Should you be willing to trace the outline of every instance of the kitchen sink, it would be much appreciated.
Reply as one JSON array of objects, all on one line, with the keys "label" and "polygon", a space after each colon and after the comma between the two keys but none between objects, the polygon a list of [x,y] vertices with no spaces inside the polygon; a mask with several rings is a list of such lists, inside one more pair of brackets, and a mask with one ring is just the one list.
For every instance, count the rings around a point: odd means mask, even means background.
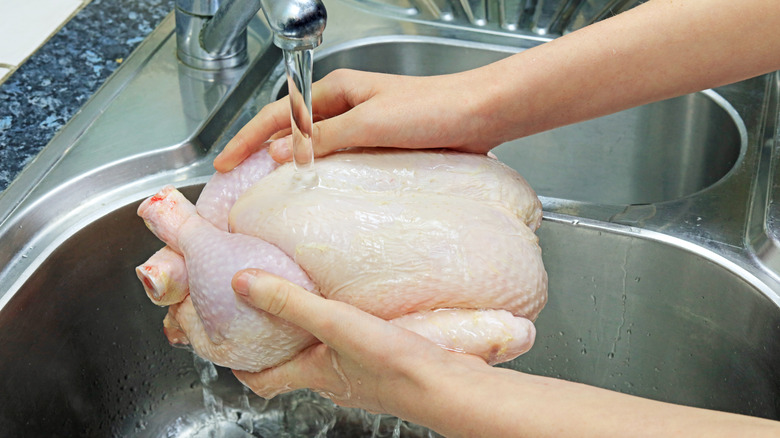
[{"label": "kitchen sink", "polygon": [[[315,436],[326,429],[331,436],[432,436],[422,428],[391,418],[337,407],[304,390],[266,402],[246,391],[228,371],[196,359],[189,350],[169,346],[161,330],[165,310],[150,303],[133,270],[162,245],[134,213],[140,201],[170,182],[194,200],[211,173],[213,157],[258,109],[283,93],[281,54],[270,43],[270,34],[259,17],[250,26],[250,63],[220,74],[197,71],[177,63],[171,16],[139,48],[85,107],[0,197],[0,398],[0,429],[10,436],[212,436],[219,429],[224,436]],[[773,219],[779,82],[774,74],[711,90],[704,91],[547,132],[499,146],[494,153],[525,175],[541,195],[546,215],[538,233],[549,278],[549,302],[537,320],[537,342],[531,351],[503,367],[581,382],[654,399],[780,420],[780,261]],[[441,24],[402,20],[336,0],[328,3],[329,21],[322,46],[315,52],[315,77],[342,67],[417,75],[439,74],[477,67],[546,41],[537,35],[482,33]]]},{"label": "kitchen sink", "polygon": [[[549,214],[539,232],[550,280],[550,300],[537,321],[538,337],[532,351],[503,366],[542,375],[554,376],[666,401],[780,419],[780,368],[780,307],[768,297],[767,286],[734,264],[713,253],[658,233]],[[169,346],[161,331],[165,310],[150,304],[133,270],[162,245],[136,216],[137,201],[96,218],[57,246],[5,304],[0,315],[0,342],[4,347],[4,360],[0,361],[2,407],[0,423],[5,431],[40,435],[139,436],[164,436],[177,428],[210,426],[214,420],[203,401],[203,388],[190,351]],[[282,409],[293,402],[294,396],[267,406],[254,396],[252,402],[226,369],[218,369],[219,379],[210,388],[222,398],[222,404],[257,422],[256,429],[272,427],[262,422],[284,417]],[[343,417],[341,428],[359,429],[372,426],[350,411],[311,401],[315,411]],[[194,200],[200,186],[183,188]],[[323,413],[301,421],[322,422]]]}]

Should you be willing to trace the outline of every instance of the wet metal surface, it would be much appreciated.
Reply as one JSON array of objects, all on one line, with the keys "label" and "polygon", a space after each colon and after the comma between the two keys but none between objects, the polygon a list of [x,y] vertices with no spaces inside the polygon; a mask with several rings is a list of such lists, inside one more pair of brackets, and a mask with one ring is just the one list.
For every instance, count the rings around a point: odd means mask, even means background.
[{"label": "wet metal surface", "polygon": [[[285,80],[282,59],[261,19],[250,23],[250,61],[246,66],[217,74],[194,70],[176,62],[172,17],[167,19],[41,154],[0,197],[0,375],[0,429],[13,435],[164,436],[175,429],[193,436],[226,421],[225,430],[261,436],[260,429],[284,423],[300,436],[312,436],[325,421],[332,435],[425,436],[424,432],[391,419],[364,419],[336,410],[323,417],[320,403],[308,404],[306,392],[266,405],[247,395],[225,369],[206,381],[194,367],[191,352],[170,347],[161,332],[164,311],[148,301],[132,270],[160,246],[134,213],[139,201],[171,182],[193,200],[212,171],[211,161],[229,138],[265,104],[276,98]],[[546,218],[538,233],[550,279],[550,302],[537,320],[538,336],[534,349],[506,366],[663,400],[778,419],[780,415],[780,321],[775,190],[778,78],[770,75],[519,140],[520,144],[501,146],[496,152],[540,187]],[[340,66],[409,74],[436,74],[476,67],[540,43],[539,36],[501,35],[401,20],[335,0],[328,4],[329,24],[314,60],[315,77]],[[555,160],[563,151],[582,146],[605,159],[574,155]],[[208,389],[222,400],[219,409],[203,401]],[[571,147],[579,137],[592,139]],[[540,172],[525,166],[532,160]]]}]

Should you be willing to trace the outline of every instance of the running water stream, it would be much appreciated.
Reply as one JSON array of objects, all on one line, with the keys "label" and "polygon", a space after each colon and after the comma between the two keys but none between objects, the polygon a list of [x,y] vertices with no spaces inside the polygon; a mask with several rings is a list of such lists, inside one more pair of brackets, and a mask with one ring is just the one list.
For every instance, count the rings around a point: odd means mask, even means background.
[{"label": "running water stream", "polygon": [[312,49],[287,50],[283,50],[291,108],[292,148],[293,163],[297,171],[296,175],[303,184],[308,187],[316,185],[318,181],[313,168],[314,158],[312,139],[313,126],[312,103],[312,85],[313,53]]}]

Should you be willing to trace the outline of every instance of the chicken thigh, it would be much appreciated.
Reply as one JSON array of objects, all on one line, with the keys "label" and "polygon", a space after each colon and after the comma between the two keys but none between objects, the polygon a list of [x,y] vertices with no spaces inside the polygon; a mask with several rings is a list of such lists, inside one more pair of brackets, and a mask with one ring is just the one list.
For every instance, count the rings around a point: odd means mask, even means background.
[{"label": "chicken thigh", "polygon": [[171,186],[146,200],[138,210],[151,230],[169,245],[136,270],[150,298],[159,305],[171,305],[164,324],[169,341],[190,344],[198,354],[223,366],[255,372],[282,363],[316,340],[307,333],[237,301],[229,286],[233,272],[252,266],[280,275],[326,298],[341,300],[427,337],[444,348],[479,355],[492,364],[507,361],[530,349],[535,336],[533,321],[546,302],[547,280],[535,232],[541,221],[541,205],[532,189],[518,174],[492,157],[446,151],[411,151],[367,149],[335,154],[315,161],[316,184],[301,184],[292,165],[277,166],[262,150],[227,174],[216,174],[202,192],[197,209]]}]

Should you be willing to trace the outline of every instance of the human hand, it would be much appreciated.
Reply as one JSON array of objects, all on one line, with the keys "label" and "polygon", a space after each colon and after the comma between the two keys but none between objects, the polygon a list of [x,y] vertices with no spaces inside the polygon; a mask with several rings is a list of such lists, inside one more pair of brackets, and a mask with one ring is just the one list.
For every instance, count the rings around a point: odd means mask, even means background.
[{"label": "human hand", "polygon": [[[253,306],[296,324],[315,335],[322,343],[311,346],[285,364],[256,373],[233,371],[237,378],[259,395],[269,398],[281,393],[301,388],[311,388],[340,405],[394,415],[451,437],[536,436],[581,437],[585,436],[620,437],[632,434],[640,423],[642,436],[778,436],[780,426],[774,421],[660,402],[559,379],[531,375],[507,369],[491,367],[475,356],[447,351],[420,336],[344,303],[319,297],[285,280],[259,270],[245,270],[233,277],[233,287],[237,294]],[[567,412],[568,421],[560,422],[560,412]]]},{"label": "human hand", "polygon": [[[450,148],[467,152],[485,153],[503,140],[494,138],[496,131],[489,128],[489,114],[483,110],[485,93],[481,93],[474,85],[481,82],[471,76],[478,73],[471,72],[431,77],[416,77],[373,73],[350,70],[337,70],[312,85],[312,110],[315,120],[312,137],[315,156],[322,156],[339,149],[356,146],[368,146],[414,148]],[[214,161],[215,168],[223,173],[229,171],[270,139],[276,139],[270,145],[269,151],[274,159],[280,162],[291,160],[290,121],[290,99],[286,97],[266,106],[229,141],[225,148]]]},{"label": "human hand", "polygon": [[395,415],[423,425],[426,419],[414,417],[427,409],[422,406],[430,397],[425,394],[436,382],[470,370],[492,369],[483,360],[474,356],[446,351],[419,335],[364,312],[348,304],[319,297],[281,278],[259,270],[244,270],[233,278],[233,287],[237,294],[253,306],[289,321],[314,334],[322,343],[313,345],[285,364],[257,373],[234,371],[238,379],[260,396],[270,398],[281,393],[303,388],[311,388],[340,405]]}]

